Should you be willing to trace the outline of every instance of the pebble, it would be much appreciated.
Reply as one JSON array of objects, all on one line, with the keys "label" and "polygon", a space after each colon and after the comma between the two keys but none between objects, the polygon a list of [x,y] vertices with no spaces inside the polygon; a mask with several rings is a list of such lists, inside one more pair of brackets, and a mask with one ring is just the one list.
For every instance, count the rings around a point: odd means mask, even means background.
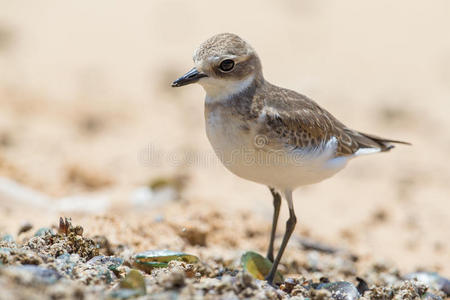
[{"label": "pebble", "polygon": [[53,269],[32,265],[18,265],[14,266],[8,266],[2,269],[2,273],[13,277],[18,278],[25,283],[48,284],[53,284],[59,280],[62,276],[58,272]]},{"label": "pebble", "polygon": [[111,293],[110,296],[114,298],[123,299],[129,299],[127,298],[142,296],[146,294],[146,286],[144,278],[138,270],[132,269],[126,276],[119,284],[119,288]]},{"label": "pebble", "polygon": [[423,300],[442,300],[442,298],[441,297],[428,292],[427,292],[420,298]]},{"label": "pebble", "polygon": [[91,259],[87,262],[87,264],[106,267],[110,270],[115,270],[123,264],[124,260],[124,259],[118,257],[110,256],[105,256],[99,255],[101,256],[96,256]]},{"label": "pebble", "polygon": [[9,242],[13,242],[15,241],[13,236],[10,234],[6,234],[2,236],[1,241]]},{"label": "pebble", "polygon": [[72,254],[66,253],[57,257],[55,261],[55,265],[57,269],[66,274],[70,276],[71,276],[76,265],[81,261],[81,257],[77,254]]},{"label": "pebble", "polygon": [[47,227],[43,227],[41,228],[40,228],[36,231],[34,235],[35,237],[44,236],[47,234],[55,235],[53,234],[55,234],[52,229],[51,229]]},{"label": "pebble", "polygon": [[331,292],[331,297],[336,300],[355,300],[359,299],[360,295],[357,289],[352,283],[344,281],[336,281],[338,282],[324,283],[320,284],[315,288],[318,289],[325,289]]},{"label": "pebble", "polygon": [[404,276],[403,278],[407,280],[417,280],[417,281],[425,284],[430,287],[433,287],[444,292],[447,296],[450,296],[450,280],[446,278],[439,275],[438,273],[434,272],[413,272],[415,273],[410,273]]},{"label": "pebble", "polygon": [[20,228],[19,228],[17,236],[18,235],[22,234],[20,233],[25,233],[32,229],[33,227],[33,225],[32,224],[28,222],[23,222],[25,223],[21,224]]},{"label": "pebble", "polygon": [[182,252],[178,252],[169,250],[150,250],[143,252],[139,253],[134,256],[134,265],[138,268],[146,272],[151,272],[152,269],[155,268],[167,267],[169,262],[175,260],[182,261],[190,264],[195,263],[199,261],[198,257],[188,254]]},{"label": "pebble", "polygon": [[[248,251],[243,254],[241,258],[241,264],[244,270],[250,274],[255,278],[260,280],[264,280],[269,273],[272,266],[272,262],[266,258],[257,253],[252,251]],[[279,284],[283,283],[284,281],[283,277],[281,273],[277,272],[274,279],[274,283]]]}]

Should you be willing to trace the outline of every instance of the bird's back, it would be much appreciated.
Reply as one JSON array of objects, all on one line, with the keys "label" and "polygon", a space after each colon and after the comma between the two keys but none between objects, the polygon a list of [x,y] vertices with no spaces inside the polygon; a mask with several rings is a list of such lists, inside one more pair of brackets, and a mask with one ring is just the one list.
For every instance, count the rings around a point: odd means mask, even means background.
[{"label": "bird's back", "polygon": [[265,115],[265,121],[262,128],[263,131],[271,133],[271,138],[274,138],[285,144],[294,148],[315,148],[325,144],[333,138],[337,139],[336,157],[357,155],[364,153],[370,153],[387,151],[394,147],[391,143],[407,143],[399,141],[383,138],[373,135],[362,133],[347,127],[326,110],[320,107],[317,103],[305,96],[294,91],[276,86],[266,82],[255,94],[255,101],[264,103],[262,111]]}]

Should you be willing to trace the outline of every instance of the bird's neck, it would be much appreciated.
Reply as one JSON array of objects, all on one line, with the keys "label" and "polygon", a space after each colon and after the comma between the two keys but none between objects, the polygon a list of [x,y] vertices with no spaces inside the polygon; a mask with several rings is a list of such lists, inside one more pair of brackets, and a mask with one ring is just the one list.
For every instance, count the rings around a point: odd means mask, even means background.
[{"label": "bird's neck", "polygon": [[252,75],[240,81],[232,81],[218,80],[210,84],[206,82],[202,85],[205,90],[206,94],[206,103],[225,103],[236,97],[246,94],[254,92],[258,86],[262,84],[263,79]]}]

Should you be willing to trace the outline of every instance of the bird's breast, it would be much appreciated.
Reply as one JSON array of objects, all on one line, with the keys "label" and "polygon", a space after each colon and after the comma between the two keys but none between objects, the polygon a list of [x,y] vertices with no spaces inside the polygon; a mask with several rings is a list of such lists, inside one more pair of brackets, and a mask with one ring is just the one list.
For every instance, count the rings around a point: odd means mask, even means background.
[{"label": "bird's breast", "polygon": [[237,114],[230,108],[217,105],[206,105],[205,110],[206,134],[214,150],[219,158],[222,162],[232,164],[234,160],[238,158],[243,153],[250,151],[253,147],[252,143],[253,129],[250,123]]},{"label": "bird's breast", "polygon": [[245,118],[232,107],[214,104],[205,104],[205,119],[207,136],[217,156],[228,170],[240,177],[267,185],[279,188],[294,188],[299,186],[318,182],[331,176],[344,166],[346,161],[333,161],[333,165],[327,163],[335,148],[335,143],[331,141],[321,149],[303,149],[291,150],[276,139],[271,140],[271,133],[261,134],[261,125],[258,119]]}]

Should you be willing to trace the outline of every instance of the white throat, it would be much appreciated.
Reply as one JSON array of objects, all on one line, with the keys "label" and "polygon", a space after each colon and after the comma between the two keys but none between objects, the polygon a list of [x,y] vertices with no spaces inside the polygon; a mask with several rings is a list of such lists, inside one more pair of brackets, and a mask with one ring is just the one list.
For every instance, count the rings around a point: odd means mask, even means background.
[{"label": "white throat", "polygon": [[208,77],[203,78],[198,82],[204,89],[206,93],[206,102],[209,103],[225,101],[231,98],[235,95],[243,91],[249,87],[252,83],[254,79],[254,75],[252,75],[243,80],[237,81],[233,80],[219,79]]}]

